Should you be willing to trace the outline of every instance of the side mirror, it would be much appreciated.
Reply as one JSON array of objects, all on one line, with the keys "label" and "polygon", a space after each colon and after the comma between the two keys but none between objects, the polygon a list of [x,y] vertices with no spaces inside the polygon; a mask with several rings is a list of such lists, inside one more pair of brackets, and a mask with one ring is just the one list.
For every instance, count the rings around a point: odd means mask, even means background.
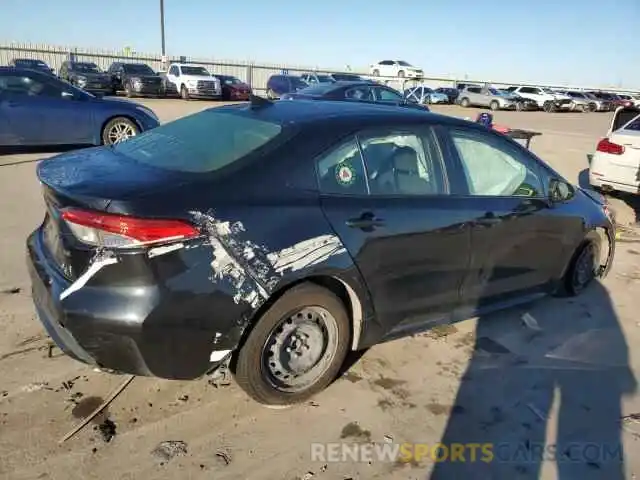
[{"label": "side mirror", "polygon": [[572,198],[574,194],[574,190],[572,186],[566,182],[562,180],[556,178],[552,178],[549,182],[549,187],[548,191],[549,195],[549,201],[552,203],[560,203],[568,200]]}]

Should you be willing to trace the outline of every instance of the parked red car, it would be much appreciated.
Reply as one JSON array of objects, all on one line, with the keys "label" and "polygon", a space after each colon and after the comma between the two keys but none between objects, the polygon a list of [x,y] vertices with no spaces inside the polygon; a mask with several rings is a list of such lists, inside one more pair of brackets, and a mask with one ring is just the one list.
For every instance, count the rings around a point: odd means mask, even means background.
[{"label": "parked red car", "polygon": [[226,75],[214,75],[220,80],[222,89],[222,100],[239,101],[248,101],[252,90],[250,86],[234,76]]}]

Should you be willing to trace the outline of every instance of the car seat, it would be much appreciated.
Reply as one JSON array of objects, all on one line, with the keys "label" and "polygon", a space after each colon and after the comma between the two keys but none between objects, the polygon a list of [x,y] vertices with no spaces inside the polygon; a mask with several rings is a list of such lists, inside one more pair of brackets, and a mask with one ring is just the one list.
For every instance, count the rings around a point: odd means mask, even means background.
[{"label": "car seat", "polygon": [[412,147],[399,147],[393,155],[391,169],[383,173],[378,177],[377,181],[380,191],[387,193],[418,195],[421,194],[430,194],[433,190],[428,182],[421,177],[419,173],[417,152]]}]

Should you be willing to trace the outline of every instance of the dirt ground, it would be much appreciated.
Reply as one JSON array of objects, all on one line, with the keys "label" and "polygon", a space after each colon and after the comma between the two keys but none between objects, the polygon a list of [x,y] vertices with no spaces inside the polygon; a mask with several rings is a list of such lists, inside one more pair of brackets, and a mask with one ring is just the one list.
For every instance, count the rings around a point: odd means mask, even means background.
[{"label": "dirt ground", "polygon": [[[553,299],[375,347],[364,354],[341,379],[308,404],[284,410],[270,410],[254,404],[233,384],[215,389],[205,381],[183,382],[136,378],[100,418],[62,445],[58,441],[117,387],[125,377],[97,372],[54,351],[49,359],[46,338],[32,307],[24,256],[24,240],[43,218],[42,202],[34,169],[41,154],[0,155],[0,456],[0,478],[13,479],[257,479],[506,479],[623,479],[640,474],[640,459],[629,454],[640,447],[640,404],[636,378],[640,371],[640,297],[640,243],[624,236],[618,244],[616,260],[609,277],[574,300]],[[565,455],[557,462],[547,455],[543,460],[524,455],[485,462],[436,463],[427,458],[406,463],[385,461],[312,461],[310,444],[335,442],[386,443],[502,443],[531,450],[544,442],[565,445],[556,450]],[[573,181],[583,180],[588,154],[606,131],[611,114],[497,112],[496,123],[541,131],[543,136],[533,141],[533,150]],[[180,100],[144,100],[165,121],[213,105],[207,102],[184,102]],[[628,226],[637,220],[630,198],[611,199],[620,223]],[[441,106],[434,110],[461,117],[474,116],[480,111]],[[622,441],[626,454],[624,464],[603,458]],[[172,459],[152,453],[162,441],[175,441]],[[527,311],[538,323],[527,327],[520,318]],[[590,448],[568,449],[570,441]]]}]

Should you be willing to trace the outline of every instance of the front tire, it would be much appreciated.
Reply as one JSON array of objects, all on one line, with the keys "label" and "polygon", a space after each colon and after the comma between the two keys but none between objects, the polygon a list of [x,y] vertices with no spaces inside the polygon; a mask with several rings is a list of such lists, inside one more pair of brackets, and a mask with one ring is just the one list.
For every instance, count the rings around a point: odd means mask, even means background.
[{"label": "front tire", "polygon": [[126,97],[131,98],[134,96],[132,88],[130,83],[126,83],[125,86],[125,91]]},{"label": "front tire", "polygon": [[337,376],[349,349],[350,333],[350,322],[345,307],[339,298],[327,289],[311,284],[302,284],[291,289],[275,302],[262,316],[239,351],[235,369],[236,382],[248,395],[261,404],[271,406],[287,406],[302,402],[326,388]]},{"label": "front tire", "polygon": [[190,98],[188,91],[185,85],[183,84],[181,87],[180,91],[181,97],[184,100],[189,100]]},{"label": "front tire", "polygon": [[584,244],[576,251],[566,272],[562,280],[562,284],[560,292],[563,296],[577,296],[585,290],[597,276],[597,270],[600,256],[599,246],[591,240]]},{"label": "front tire", "polygon": [[460,103],[461,106],[467,108],[470,106],[470,102],[468,98],[466,98],[466,97],[462,99]]},{"label": "front tire", "polygon": [[498,110],[500,107],[499,102],[495,101],[492,101],[490,104],[490,109],[494,111]]},{"label": "front tire", "polygon": [[117,117],[110,120],[104,127],[101,134],[103,145],[113,145],[119,143],[139,134],[140,130],[136,124],[130,119],[123,117]]}]

